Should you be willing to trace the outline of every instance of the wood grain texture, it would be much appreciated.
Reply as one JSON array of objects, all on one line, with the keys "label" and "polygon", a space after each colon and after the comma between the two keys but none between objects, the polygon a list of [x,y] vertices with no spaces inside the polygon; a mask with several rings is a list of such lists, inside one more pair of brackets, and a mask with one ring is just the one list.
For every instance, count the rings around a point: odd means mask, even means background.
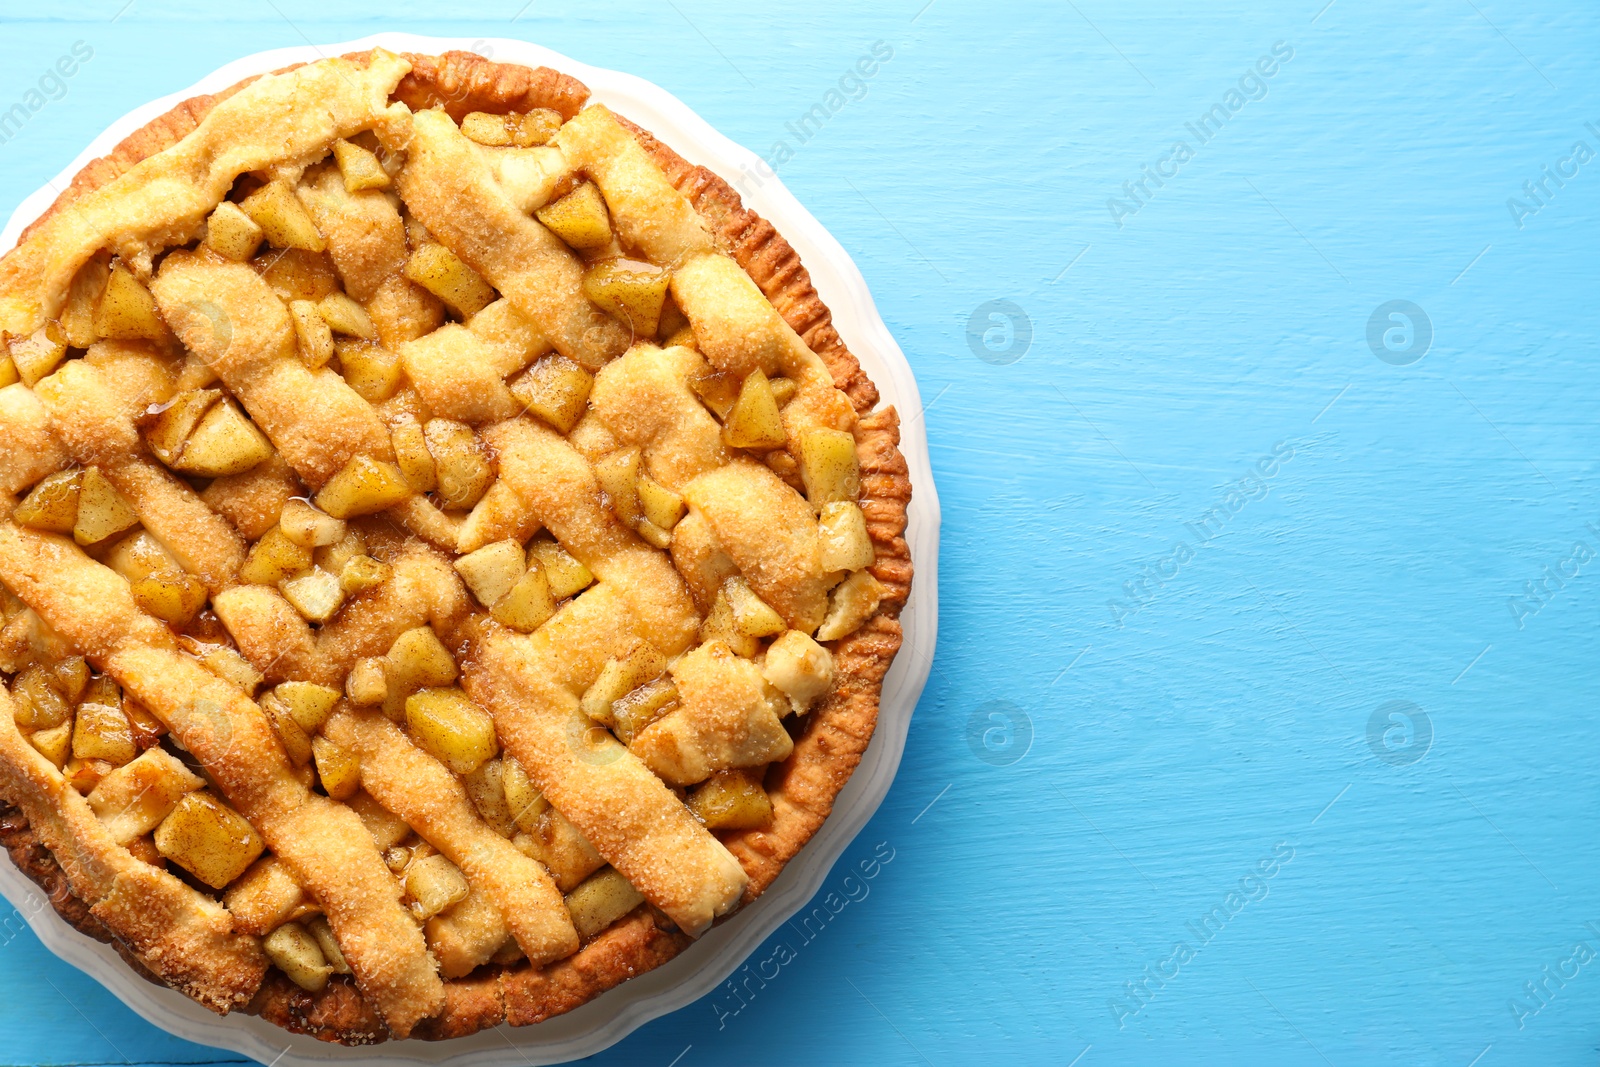
[{"label": "wood grain texture", "polygon": [[[1595,711],[1600,558],[1549,588],[1537,613],[1509,605],[1582,543],[1600,553],[1600,447],[1595,238],[1600,229],[1600,157],[1583,166],[1517,229],[1505,203],[1583,142],[1600,153],[1600,15],[1579,5],[1286,3],[1044,5],[910,0],[865,11],[813,3],[767,12],[725,2],[595,8],[557,2],[466,20],[445,6],[286,2],[209,25],[172,0],[139,0],[111,25],[119,0],[84,22],[40,20],[35,9],[5,5],[0,106],[18,101],[78,39],[95,55],[1,147],[0,203],[16,204],[115,117],[248,51],[396,28],[468,38],[515,35],[663,84],[730,137],[767,154],[787,142],[781,177],[853,254],[919,376],[944,514],[940,651],[893,791],[804,917],[756,952],[738,985],[640,1029],[600,1063],[978,1063],[1123,1063],[1589,1063],[1600,1036],[1600,964],[1550,981],[1581,939],[1600,952],[1600,864]],[[0,930],[0,1063],[221,1062],[217,1054],[164,1037],[42,949],[14,918]],[[1373,309],[1396,298],[1420,304],[1434,327],[1430,351],[1407,367],[1379,361],[1365,339]],[[1004,366],[978,359],[968,342],[969,313],[990,300],[1012,300],[1032,324],[1027,353]],[[1417,763],[1384,762],[1367,739],[1373,711],[1398,699],[1427,713],[1433,740]],[[1295,51],[1205,144],[1186,130],[1280,41]],[[1181,139],[1193,153],[1118,229],[1106,204]],[[878,40],[893,48],[856,98],[790,132]],[[1236,498],[1229,492],[1281,443],[1293,455]],[[1109,1003],[1143,979],[1147,1004],[1119,1022]],[[1547,1005],[1518,1019],[1510,1004],[1543,980]],[[1191,956],[1158,984],[1144,974],[1169,962],[1181,940]]]}]

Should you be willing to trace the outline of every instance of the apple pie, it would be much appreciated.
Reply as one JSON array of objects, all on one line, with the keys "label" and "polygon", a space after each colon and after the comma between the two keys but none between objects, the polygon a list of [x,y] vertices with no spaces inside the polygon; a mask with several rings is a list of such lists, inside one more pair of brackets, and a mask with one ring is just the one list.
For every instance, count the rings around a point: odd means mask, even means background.
[{"label": "apple pie", "polygon": [[664,962],[761,893],[821,825],[870,740],[912,575],[904,528],[910,489],[896,420],[841,339],[792,247],[721,179],[597,102],[573,77],[462,54],[398,55],[377,49],[286,69],[176,106],[88,165],[0,263],[0,638],[0,841],[70,923],[115,947],[132,968],[220,1013],[243,1011],[336,1043],[447,1037],[550,1018]]}]

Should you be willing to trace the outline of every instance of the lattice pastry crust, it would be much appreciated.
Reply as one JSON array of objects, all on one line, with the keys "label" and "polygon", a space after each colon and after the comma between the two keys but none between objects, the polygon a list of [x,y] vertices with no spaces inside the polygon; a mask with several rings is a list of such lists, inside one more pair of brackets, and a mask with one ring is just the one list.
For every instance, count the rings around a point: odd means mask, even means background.
[{"label": "lattice pastry crust", "polygon": [[912,573],[903,534],[910,491],[896,420],[838,336],[793,249],[722,181],[599,104],[573,78],[458,54],[398,56],[379,50],[289,69],[178,105],[89,166],[0,263],[0,486],[10,518],[1,525],[0,840],[70,922],[115,946],[134,968],[219,1012],[244,1010],[334,1042],[448,1037],[557,1015],[664,961],[764,889],[821,824],[870,740]]}]

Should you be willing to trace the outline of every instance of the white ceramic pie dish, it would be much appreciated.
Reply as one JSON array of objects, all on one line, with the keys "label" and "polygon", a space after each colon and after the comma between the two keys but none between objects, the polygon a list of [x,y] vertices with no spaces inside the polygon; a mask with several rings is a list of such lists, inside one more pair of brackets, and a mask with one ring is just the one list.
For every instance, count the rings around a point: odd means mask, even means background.
[{"label": "white ceramic pie dish", "polygon": [[667,91],[632,75],[589,66],[537,45],[509,39],[453,39],[388,32],[345,43],[272,50],[236,60],[182,91],[143,105],[108,127],[57,178],[22,201],[0,233],[0,250],[13,247],[22,229],[44,211],[82,166],[179,101],[225,88],[252,74],[377,46],[397,52],[437,53],[472,49],[498,61],[556,68],[585,82],[593,97],[649,129],[690,162],[707,166],[734,184],[747,204],[770,221],[798,251],[838,330],[882,395],[902,413],[902,449],[914,488],[907,533],[916,575],[902,619],[905,642],[884,683],[876,733],[858,769],[838,798],[832,815],[761,898],[665,965],[630,981],[565,1015],[526,1028],[502,1027],[446,1042],[394,1041],[370,1048],[347,1048],[288,1033],[253,1015],[216,1016],[181,994],[142,979],[109,947],[79,933],[56,914],[35,885],[8,861],[0,861],[0,893],[18,909],[48,949],[94,978],[149,1022],[187,1040],[231,1050],[280,1067],[302,1064],[456,1063],[478,1065],[559,1063],[600,1052],[651,1019],[685,1006],[715,989],[772,933],[816,894],[838,858],[880,805],[898,768],[912,713],[929,674],[937,631],[937,566],[940,513],[931,473],[920,396],[909,364],[880,317],[864,280],[844,249],[777,180],[755,154],[727,139]]}]

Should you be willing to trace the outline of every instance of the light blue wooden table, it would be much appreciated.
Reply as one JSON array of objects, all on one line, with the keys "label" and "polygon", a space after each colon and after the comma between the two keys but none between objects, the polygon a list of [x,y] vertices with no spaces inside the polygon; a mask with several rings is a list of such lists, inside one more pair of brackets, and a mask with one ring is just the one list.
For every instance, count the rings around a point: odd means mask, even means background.
[{"label": "light blue wooden table", "polygon": [[[647,1026],[599,1059],[606,1063],[1410,1063],[1447,1065],[1590,1064],[1600,1037],[1600,804],[1595,706],[1600,608],[1600,301],[1600,17],[1593,7],[1473,0],[1129,5],[1093,0],[1055,5],[898,0],[870,11],[813,2],[759,14],[747,3],[578,4],[505,0],[463,19],[464,4],[231,4],[217,22],[194,0],[87,0],[68,17],[8,1],[0,34],[0,109],[20,100],[80,40],[94,55],[0,149],[0,201],[9,209],[129,106],[181,88],[241,53],[386,30],[526,39],[661,83],[733,138],[766,153],[787,141],[781,177],[854,255],[919,376],[944,514],[940,651],[893,792],[829,882],[878,850],[893,858],[747,1005],[710,998]],[[212,1063],[217,1054],[164,1037],[45,951],[13,920],[0,928],[0,1063]],[[894,53],[802,143],[790,130],[880,40]]]}]

